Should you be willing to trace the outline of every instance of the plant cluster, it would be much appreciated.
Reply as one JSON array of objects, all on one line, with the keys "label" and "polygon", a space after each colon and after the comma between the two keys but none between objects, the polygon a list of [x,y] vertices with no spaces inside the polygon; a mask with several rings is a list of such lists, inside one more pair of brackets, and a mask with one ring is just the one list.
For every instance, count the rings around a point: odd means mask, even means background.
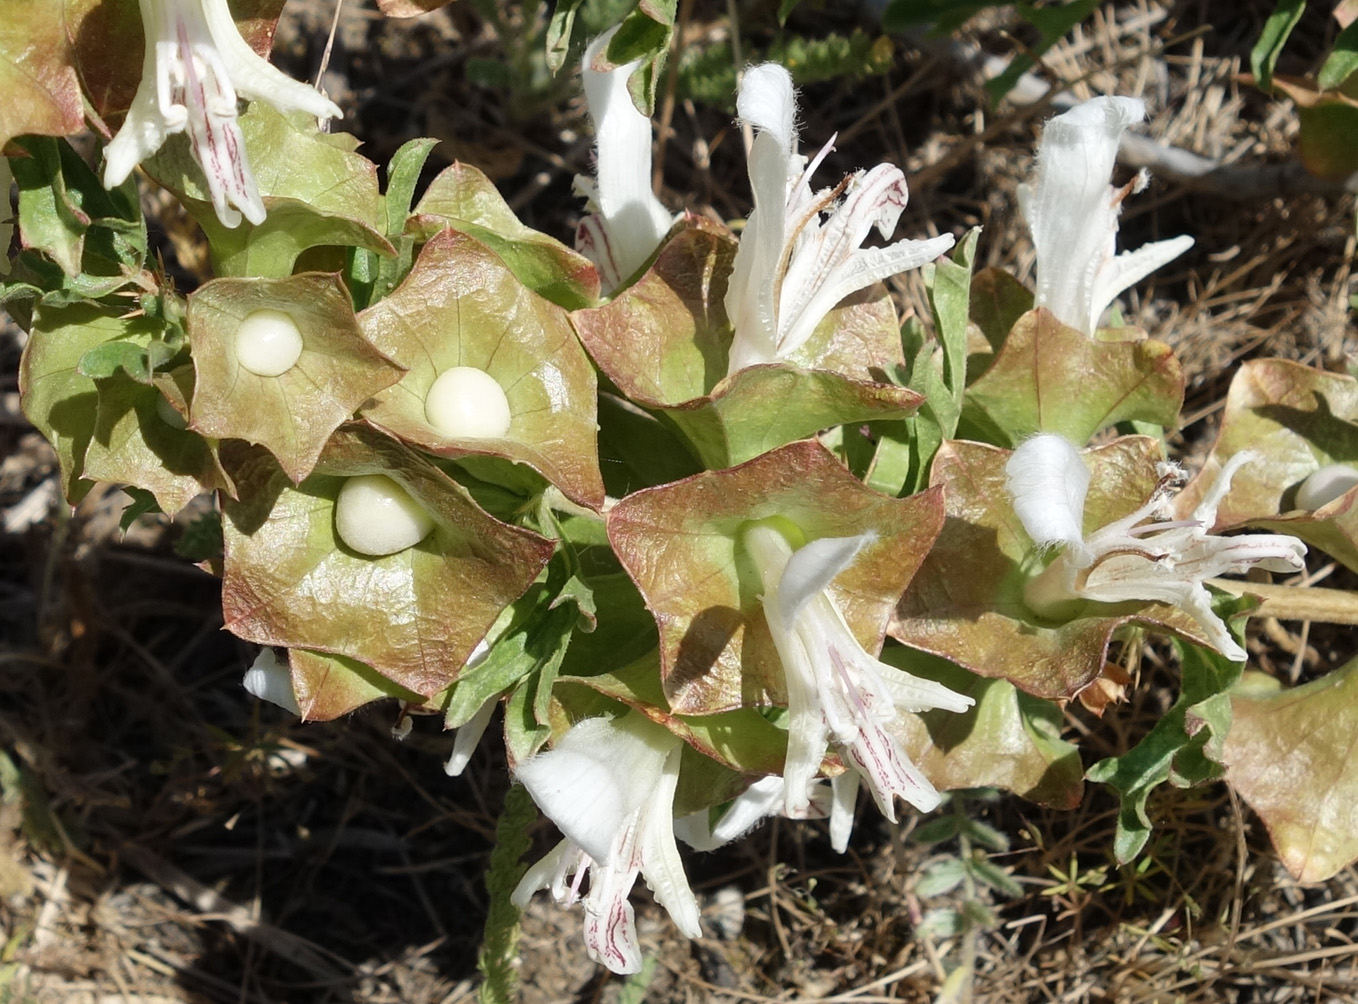
[{"label": "plant cluster", "polygon": [[[903,172],[885,163],[815,187],[831,138],[809,159],[800,150],[791,77],[775,62],[745,68],[735,107],[748,128],[752,208],[740,232],[664,207],[652,194],[650,105],[674,5],[643,4],[585,49],[582,81],[598,136],[596,176],[577,180],[586,210],[571,247],[523,225],[480,171],[454,163],[415,196],[431,140],[408,142],[385,167],[386,191],[353,137],[324,127],[341,109],[265,62],[272,4],[198,0],[20,0],[1,14],[11,84],[25,88],[0,137],[18,192],[18,243],[3,301],[29,334],[20,374],[24,413],[52,442],[72,505],[100,480],[129,486],[139,512],[177,513],[205,491],[220,500],[222,603],[227,628],[262,647],[245,687],[314,721],[390,696],[457,729],[448,773],[459,773],[499,708],[512,772],[564,839],[504,894],[520,906],[539,888],[583,909],[587,951],[617,973],[642,969],[628,895],[642,876],[685,935],[702,932],[675,838],[706,849],[736,838],[768,815],[827,819],[835,848],[848,846],[860,786],[893,821],[898,800],[928,812],[944,790],[999,787],[1050,806],[1076,805],[1087,776],[1122,795],[1116,857],[1134,859],[1151,831],[1145,801],[1154,787],[1226,777],[1266,820],[1285,863],[1304,879],[1325,877],[1358,855],[1350,819],[1355,664],[1285,693],[1242,679],[1244,618],[1258,602],[1217,584],[1224,574],[1301,571],[1308,544],[1358,570],[1358,386],[1352,378],[1264,359],[1240,369],[1208,464],[1193,480],[1166,457],[1164,436],[1178,424],[1185,382],[1171,348],[1117,321],[1116,296],[1191,245],[1186,235],[1117,254],[1117,215],[1147,180],[1111,185],[1118,139],[1145,115],[1134,98],[1096,98],[1048,122],[1022,205],[1037,250],[1036,289],[973,264],[980,232],[862,247],[874,228],[889,241],[909,194]],[[1062,729],[1062,704],[1076,698],[1100,710],[1128,680],[1109,653],[1149,631],[1173,635],[1182,657],[1181,697],[1133,750],[1085,769]],[[216,276],[184,298],[150,258],[135,166],[202,226]],[[881,280],[922,267],[933,316],[901,325]],[[108,140],[97,172],[65,141],[88,121]],[[565,60],[576,3],[562,3],[548,33],[549,59]],[[141,70],[109,55],[145,40]]]}]

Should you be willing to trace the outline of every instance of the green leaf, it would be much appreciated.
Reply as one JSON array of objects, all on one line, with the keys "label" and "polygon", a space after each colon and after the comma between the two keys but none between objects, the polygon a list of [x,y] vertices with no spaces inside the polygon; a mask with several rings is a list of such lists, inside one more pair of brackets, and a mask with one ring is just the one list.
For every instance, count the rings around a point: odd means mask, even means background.
[{"label": "green leaf", "polygon": [[1320,177],[1335,180],[1345,179],[1358,170],[1358,105],[1351,97],[1338,100],[1322,99],[1311,106],[1298,108],[1301,130],[1297,148],[1298,154],[1308,171]]},{"label": "green leaf", "polygon": [[124,509],[119,522],[120,530],[125,534],[138,519],[144,515],[163,512],[153,493],[130,484],[124,488],[131,500]]},{"label": "green leaf", "polygon": [[[404,369],[384,356],[362,333],[345,290],[334,275],[306,273],[281,279],[216,279],[202,286],[189,297],[188,322],[196,380],[190,415],[193,430],[217,439],[240,439],[267,447],[295,482],[308,476],[331,433],[373,395],[398,382]],[[235,341],[242,322],[253,313],[264,309],[283,311],[296,323],[302,338],[302,352],[294,366],[279,376],[261,376],[244,369],[237,360]]]},{"label": "green leaf", "polygon": [[98,398],[95,381],[79,372],[79,363],[88,352],[105,344],[121,342],[144,347],[160,328],[156,321],[115,317],[94,305],[79,303],[60,307],[39,306],[33,316],[33,326],[20,364],[19,385],[24,415],[44,434],[56,451],[61,470],[63,490],[69,503],[76,504],[94,483],[83,476],[85,454],[94,433]]},{"label": "green leaf", "polygon": [[915,885],[914,891],[919,897],[929,898],[948,894],[961,884],[967,873],[967,867],[960,858],[948,858],[925,867]]},{"label": "green leaf", "polygon": [[960,828],[960,818],[955,814],[948,814],[939,816],[922,823],[911,832],[911,841],[925,846],[954,839],[958,836]]},{"label": "green leaf", "polygon": [[620,501],[608,514],[608,533],[618,557],[640,590],[659,625],[665,695],[676,714],[709,714],[739,707],[783,702],[782,666],[764,618],[757,575],[747,565],[737,539],[746,521],[782,516],[792,521],[809,538],[852,536],[872,530],[879,535],[828,589],[849,628],[869,652],[879,649],[884,619],[938,531],[941,501],[936,491],[904,500],[882,497],[863,486],[817,441],[804,441],[774,450],[736,468],[700,474],[684,481],[640,492]]},{"label": "green leaf", "polygon": [[[226,627],[245,639],[260,643],[343,655],[368,665],[390,681],[428,698],[455,680],[476,646],[504,610],[527,590],[554,550],[551,542],[488,517],[458,485],[427,460],[357,424],[334,433],[312,476],[295,487],[266,453],[245,448],[228,468],[240,489],[241,502],[224,501],[226,547],[222,605]],[[355,553],[339,540],[335,527],[335,503],[346,477],[378,473],[393,478],[434,521],[434,529],[420,542],[397,553],[375,558]]]},{"label": "green leaf", "polygon": [[552,302],[571,310],[598,302],[599,277],[592,263],[560,242],[521,223],[490,180],[476,168],[466,164],[455,163],[435,177],[407,225],[407,231],[422,243],[449,226],[478,240],[494,251],[525,286]]},{"label": "green leaf", "polygon": [[936,33],[946,33],[954,30],[977,12],[998,5],[994,3],[973,0],[890,0],[883,12],[882,23],[884,30],[900,32],[911,26],[924,23],[932,24]]},{"label": "green leaf", "polygon": [[1074,808],[1081,800],[1083,769],[1077,749],[1061,738],[1063,719],[1060,709],[1051,702],[1025,694],[1006,681],[982,678],[952,663],[911,650],[889,646],[882,651],[881,660],[914,675],[942,683],[954,692],[974,698],[975,704],[963,713],[932,711],[904,717],[903,749],[940,791],[992,786],[1012,791],[1032,801],[1057,808]]},{"label": "green leaf", "polygon": [[[977,443],[950,440],[941,447],[933,465],[931,483],[944,489],[946,517],[944,528],[897,607],[889,633],[904,644],[942,656],[986,677],[1006,679],[1035,697],[1066,700],[1101,674],[1113,632],[1126,623],[1137,622],[1205,643],[1196,622],[1185,612],[1162,603],[1084,604],[1066,621],[1051,621],[1032,614],[1023,600],[1024,583],[1041,569],[1041,557],[1019,522],[1005,486],[1008,451]],[[1131,513],[1149,497],[1159,480],[1160,444],[1145,437],[1125,437],[1083,453],[1092,473],[1084,514],[1086,534]]]},{"label": "green leaf", "polygon": [[800,4],[801,0],[781,0],[777,14],[778,21],[780,26],[785,25],[788,17],[796,7]]},{"label": "green leaf", "polygon": [[1004,71],[986,84],[986,90],[994,103],[998,103],[1018,82],[1022,75],[1034,66],[1034,59],[1039,57],[1081,21],[1092,14],[1101,0],[1072,0],[1067,3],[1040,6],[1030,3],[1019,3],[1015,5],[1020,16],[1038,29],[1039,37],[1037,43],[1027,47],[1025,52],[1014,57]]},{"label": "green leaf", "polygon": [[1023,887],[1006,872],[985,857],[977,855],[967,860],[966,865],[967,870],[975,879],[1004,896],[1015,899],[1020,898],[1024,895]]},{"label": "green leaf", "polygon": [[1232,723],[1223,751],[1227,780],[1264,822],[1283,863],[1297,880],[1307,883],[1326,881],[1358,857],[1358,759],[1353,738],[1358,731],[1358,663],[1357,659],[1312,682],[1258,698],[1238,692],[1231,697]]},{"label": "green leaf", "polygon": [[[944,369],[943,378],[952,398],[954,415],[960,410],[966,375],[966,349],[971,299],[971,283],[975,254],[981,228],[975,227],[965,236],[950,257],[925,266],[925,283],[935,323],[935,336],[943,348]],[[943,428],[944,438],[952,438],[955,426]]]},{"label": "green leaf", "polygon": [[235,228],[225,228],[217,218],[199,168],[183,135],[173,136],[156,156],[142,164],[146,172],[178,196],[203,228],[211,245],[215,275],[221,276],[287,277],[300,255],[308,249],[327,246],[364,248],[388,256],[395,250],[383,235],[386,222],[374,164],[352,151],[353,137],[318,132],[314,118],[283,116],[266,101],[256,101],[238,118],[258,187],[269,215],[258,227],[244,220]]},{"label": "green leaf", "polygon": [[84,475],[94,480],[131,485],[151,492],[161,509],[173,517],[200,493],[220,489],[229,492],[235,487],[218,462],[214,446],[198,434],[166,422],[165,400],[160,389],[136,381],[123,372],[97,381],[97,412],[94,430],[85,454]]},{"label": "green leaf", "polygon": [[[388,434],[441,457],[496,457],[532,468],[577,503],[597,509],[605,500],[597,453],[596,377],[563,309],[522,285],[500,257],[479,241],[455,230],[443,230],[425,245],[411,274],[392,295],[362,313],[358,321],[366,338],[382,353],[408,369],[395,385],[375,393],[362,410],[362,417]],[[458,366],[476,367],[491,376],[505,392],[512,420],[505,436],[493,438],[449,438],[432,427],[426,415],[426,397],[441,373]]]},{"label": "green leaf", "polygon": [[624,18],[606,51],[607,62],[617,67],[638,60],[643,64],[634,72],[628,82],[628,87],[634,103],[641,113],[649,117],[655,104],[656,85],[661,73],[674,29],[678,0],[638,0],[636,8]]},{"label": "green leaf", "polygon": [[1176,424],[1184,393],[1184,378],[1178,361],[1168,344],[1146,338],[1142,332],[1106,329],[1093,339],[1063,324],[1041,307],[1024,315],[1013,327],[988,370],[967,389],[967,407],[976,409],[1008,439],[1003,445],[1014,445],[1037,431],[1056,432],[1078,444],[1086,443],[1098,430],[1132,418],[1171,427]]},{"label": "green leaf", "polygon": [[1271,87],[1275,64],[1289,36],[1305,12],[1305,0],[1278,0],[1274,10],[1267,20],[1259,38],[1250,54],[1250,66],[1257,86],[1264,90]]},{"label": "green leaf", "polygon": [[546,37],[546,63],[553,74],[558,73],[565,64],[570,51],[575,19],[583,0],[557,0],[547,28]]},{"label": "green leaf", "polygon": [[1182,666],[1181,694],[1172,707],[1134,748],[1121,756],[1102,760],[1091,767],[1087,775],[1090,780],[1107,783],[1120,794],[1122,801],[1114,844],[1117,861],[1122,864],[1135,859],[1147,843],[1153,824],[1146,807],[1146,801],[1154,789],[1167,780],[1182,788],[1221,775],[1222,743],[1231,728],[1232,711],[1228,692],[1239,680],[1244,665],[1199,647],[1175,643]]},{"label": "green leaf", "polygon": [[1322,91],[1338,89],[1358,70],[1358,21],[1354,21],[1341,31],[1334,41],[1333,48],[1323,64],[1317,78],[1317,83]]}]

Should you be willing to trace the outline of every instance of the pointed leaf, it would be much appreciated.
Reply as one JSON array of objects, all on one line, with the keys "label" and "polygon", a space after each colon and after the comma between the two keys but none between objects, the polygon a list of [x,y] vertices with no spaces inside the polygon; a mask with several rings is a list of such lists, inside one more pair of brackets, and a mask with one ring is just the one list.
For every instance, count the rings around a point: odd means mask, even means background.
[{"label": "pointed leaf", "polygon": [[1057,705],[1021,692],[1005,681],[981,678],[957,666],[912,650],[889,646],[882,653],[882,660],[915,675],[941,683],[957,693],[974,698],[976,704],[965,712],[933,711],[902,717],[905,732],[903,749],[939,790],[999,786],[1045,806],[1069,809],[1078,805],[1083,793],[1083,768],[1077,748],[1060,738],[1063,716]]},{"label": "pointed leaf", "polygon": [[1180,514],[1191,513],[1231,456],[1248,449],[1258,458],[1238,469],[1217,511],[1217,529],[1231,529],[1245,524],[1291,534],[1329,553],[1350,568],[1358,571],[1358,493],[1350,492],[1314,511],[1297,507],[1297,490],[1307,477],[1323,467],[1337,463],[1358,465],[1358,382],[1347,376],[1327,373],[1296,363],[1280,360],[1250,360],[1241,366],[1229,388],[1218,438],[1199,475],[1184,489],[1175,505]]},{"label": "pointed leaf", "polygon": [[[1023,602],[1024,582],[1043,567],[1035,547],[1018,520],[1005,487],[1008,451],[977,443],[951,441],[939,448],[930,483],[943,487],[947,518],[943,531],[898,605],[889,634],[903,643],[950,659],[983,676],[1006,679],[1032,695],[1053,699],[1070,698],[1100,674],[1112,633],[1125,623],[1144,623],[1199,642],[1205,641],[1194,620],[1176,608],[1157,603],[1085,604],[1077,617],[1060,624],[1036,617]],[[1145,437],[1125,437],[1083,454],[1093,473],[1084,513],[1086,533],[1132,512],[1149,497],[1158,479],[1159,444]]]},{"label": "pointed leaf", "polygon": [[490,180],[472,165],[455,163],[435,177],[407,224],[407,232],[426,242],[440,230],[451,227],[476,238],[497,253],[525,286],[552,302],[571,310],[598,302],[599,279],[592,263],[560,242],[521,223]]},{"label": "pointed leaf", "polygon": [[[445,229],[426,244],[406,281],[389,297],[365,311],[358,320],[366,336],[387,356],[410,368],[397,385],[378,393],[362,414],[373,425],[424,450],[446,457],[474,455],[497,457],[528,465],[579,503],[598,508],[605,497],[597,456],[596,377],[563,309],[527,289],[489,248],[465,234]],[[434,429],[426,416],[426,395],[441,373],[462,365],[487,372],[506,394],[512,421],[503,437],[450,439]]]},{"label": "pointed leaf", "polygon": [[620,560],[637,585],[659,625],[665,694],[675,714],[709,714],[734,708],[780,702],[783,695],[781,664],[763,616],[758,578],[736,544],[745,521],[782,516],[792,521],[809,539],[855,536],[872,530],[878,535],[828,590],[855,635],[870,652],[880,648],[884,619],[938,532],[941,501],[936,491],[902,500],[876,494],[854,478],[818,442],[792,443],[732,469],[700,474],[679,482],[641,491],[619,502],[608,514],[609,537]]},{"label": "pointed leaf", "polygon": [[1240,679],[1244,663],[1232,663],[1220,654],[1193,646],[1178,645],[1182,670],[1182,690],[1174,705],[1136,746],[1120,757],[1108,758],[1092,766],[1086,775],[1093,781],[1106,782],[1120,794],[1122,801],[1114,843],[1118,863],[1130,862],[1140,853],[1149,838],[1153,826],[1145,803],[1154,789],[1167,780],[1182,788],[1221,776],[1222,743],[1232,729],[1232,704],[1227,693]]},{"label": "pointed leaf", "polygon": [[1358,858],[1358,762],[1353,739],[1358,730],[1358,663],[1357,659],[1315,681],[1262,698],[1237,694],[1231,698],[1232,722],[1224,747],[1227,780],[1265,823],[1282,862],[1296,879],[1307,883],[1324,881]]},{"label": "pointed leaf", "polygon": [[[362,334],[346,293],[335,275],[307,273],[282,279],[216,279],[204,285],[189,297],[188,326],[197,381],[191,408],[191,428],[209,437],[242,439],[269,448],[295,482],[307,477],[330,434],[370,397],[400,380],[402,369],[382,355]],[[302,351],[296,363],[280,376],[260,376],[243,368],[236,357],[236,336],[242,322],[252,313],[267,309],[281,311],[292,317],[302,336]]]},{"label": "pointed leaf", "polygon": [[572,319],[594,361],[629,399],[645,407],[665,411],[685,434],[697,455],[710,467],[730,466],[837,424],[906,416],[918,406],[919,394],[888,381],[904,365],[894,312],[878,287],[855,295],[836,308],[788,362],[747,368],[725,379],[731,333],[722,302],[735,251],[728,235],[716,227],[690,219],[691,225],[668,242],[643,277],[604,307],[573,312]]},{"label": "pointed leaf", "polygon": [[1062,324],[1048,311],[1040,308],[1024,315],[1013,327],[989,369],[968,388],[967,399],[1007,436],[1011,446],[1037,431],[1056,432],[1077,443],[1086,443],[1098,430],[1125,420],[1141,420],[1172,428],[1176,424],[1184,393],[1184,377],[1171,348],[1138,332],[1104,331],[1095,339]]},{"label": "pointed leaf", "polygon": [[[387,679],[422,696],[430,696],[450,685],[502,610],[525,592],[552,552],[552,544],[529,532],[499,523],[479,509],[463,489],[426,460],[358,425],[335,433],[314,475],[295,488],[267,455],[252,450],[231,470],[244,501],[224,503],[226,550],[222,601],[226,626],[241,637],[263,644],[306,648],[359,660]],[[347,476],[382,473],[398,482],[434,520],[434,529],[416,545],[378,559],[358,554],[337,540],[334,503]]]}]

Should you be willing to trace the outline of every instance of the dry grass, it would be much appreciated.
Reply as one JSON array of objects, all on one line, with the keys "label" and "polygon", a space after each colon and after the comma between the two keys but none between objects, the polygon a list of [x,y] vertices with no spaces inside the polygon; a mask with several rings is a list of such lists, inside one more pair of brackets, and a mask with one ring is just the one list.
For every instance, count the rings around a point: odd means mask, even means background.
[{"label": "dry grass", "polygon": [[[5,339],[0,506],[19,519],[0,538],[0,782],[0,1001],[167,1004],[287,1001],[448,1004],[475,996],[475,955],[487,902],[481,879],[504,786],[503,756],[487,742],[463,779],[450,782],[440,768],[449,743],[427,719],[401,744],[390,739],[394,708],[372,707],[341,723],[299,726],[245,698],[238,683],[251,653],[220,630],[217,583],[168,551],[177,529],[145,525],[127,541],[116,538],[117,492],[97,492],[68,519],[50,497],[53,460],[13,407],[18,342]],[[925,867],[959,848],[924,845],[865,811],[849,855],[832,855],[821,828],[777,821],[725,851],[689,859],[710,936],[690,945],[652,904],[637,905],[643,946],[656,958],[647,1001],[927,1001],[931,1000],[1176,1002],[1336,1002],[1358,999],[1358,874],[1351,868],[1321,887],[1299,887],[1279,869],[1259,823],[1221,787],[1156,795],[1156,835],[1138,865],[1119,869],[1110,859],[1115,803],[1094,791],[1074,813],[1052,813],[1012,799],[969,799],[966,810],[1009,837],[1010,850],[992,856],[1022,887],[1008,900],[961,888],[939,898],[916,891]],[[1187,230],[1199,245],[1125,302],[1128,315],[1174,345],[1193,377],[1182,447],[1189,460],[1204,450],[1235,362],[1268,353],[1341,369],[1355,348],[1347,306],[1354,246],[1352,200],[1294,191],[1250,202],[1161,182],[1131,205],[1123,223],[1128,244]],[[379,162],[416,134],[443,137],[444,150],[488,170],[529,225],[563,236],[571,227],[570,176],[589,167],[577,101],[550,113],[467,81],[468,61],[495,57],[496,37],[468,6],[455,4],[418,22],[385,23],[368,4],[347,3],[325,81]],[[903,233],[985,226],[981,262],[1031,273],[1032,252],[1015,211],[1014,190],[1026,173],[1042,107],[987,106],[976,75],[940,43],[898,44],[896,66],[885,78],[813,87],[801,112],[807,146],[841,132],[825,176],[887,159],[905,165],[913,187]],[[1115,89],[1148,97],[1155,138],[1234,163],[1285,161],[1296,117],[1238,80],[1269,4],[1140,1],[1107,6],[1044,60],[1044,73],[1083,96]],[[725,113],[677,102],[667,110],[663,193],[668,203],[727,219],[748,209],[739,136]],[[638,1000],[642,982],[611,979],[584,960],[577,921],[538,900],[525,920],[522,972],[525,1002]],[[1068,721],[1094,758],[1126,751],[1174,699],[1174,670],[1148,648],[1130,701],[1099,719],[1073,711]],[[1322,672],[1354,655],[1351,634],[1266,622],[1250,642],[1259,665],[1292,680]],[[333,9],[329,0],[293,0],[278,39],[282,57],[299,74],[317,68]],[[152,196],[165,253],[186,289],[205,276],[201,245],[172,207]],[[1313,70],[1333,33],[1317,12],[1307,17],[1285,59],[1291,72]],[[700,45],[728,30],[726,4],[684,3],[683,44]],[[991,918],[959,936],[920,933],[928,911],[968,901]],[[795,24],[808,33],[854,28],[859,17],[808,0]],[[993,16],[969,25],[965,41],[1008,52],[1011,23]],[[753,40],[770,31],[767,5],[740,5]],[[922,309],[917,276],[898,284],[903,308]],[[945,979],[961,963],[975,980]]]}]

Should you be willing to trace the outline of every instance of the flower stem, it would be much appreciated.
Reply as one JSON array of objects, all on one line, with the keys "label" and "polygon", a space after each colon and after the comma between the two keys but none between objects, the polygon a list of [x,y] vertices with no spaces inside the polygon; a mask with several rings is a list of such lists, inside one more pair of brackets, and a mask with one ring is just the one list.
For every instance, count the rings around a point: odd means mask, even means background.
[{"label": "flower stem", "polygon": [[1317,587],[1304,587],[1268,584],[1216,578],[1208,580],[1208,584],[1236,596],[1243,595],[1256,595],[1263,601],[1253,615],[1271,617],[1283,620],[1358,625],[1358,594],[1352,591]]}]

